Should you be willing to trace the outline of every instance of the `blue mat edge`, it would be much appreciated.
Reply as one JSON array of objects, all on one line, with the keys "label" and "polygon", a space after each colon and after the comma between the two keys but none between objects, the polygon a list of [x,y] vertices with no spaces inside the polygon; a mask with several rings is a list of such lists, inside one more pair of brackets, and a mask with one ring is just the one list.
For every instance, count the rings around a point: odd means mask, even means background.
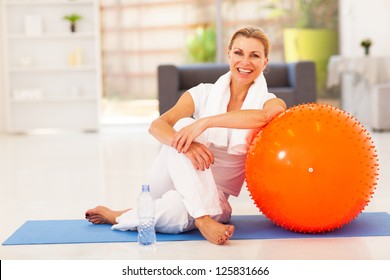
[{"label": "blue mat edge", "polygon": [[[247,218],[253,218],[257,217],[259,220],[255,226],[260,228],[261,232],[267,232],[268,236],[260,236],[263,235],[255,230],[250,233],[245,233],[244,236],[239,232],[240,228],[236,228],[236,231],[231,240],[265,239],[280,239],[303,238],[330,238],[355,237],[378,236],[390,236],[390,229],[384,233],[379,234],[367,234],[359,235],[353,234],[353,228],[359,228],[359,217],[367,220],[367,215],[386,215],[386,217],[389,221],[389,229],[390,227],[390,215],[386,212],[364,212],[350,223],[339,229],[321,234],[312,234],[292,232],[277,226],[262,215],[236,215],[232,217],[232,222],[236,219],[241,220]],[[87,223],[90,226],[97,229],[97,227],[106,227],[110,230],[108,234],[132,236],[132,240],[103,240],[93,241],[87,240],[67,242],[57,242],[17,243],[12,239],[27,223],[34,222],[61,222],[65,221],[74,222],[86,223],[86,220],[80,220],[29,220],[24,223],[7,239],[2,244],[3,246],[14,245],[39,245],[62,244],[104,243],[109,243],[132,242],[136,242],[136,232],[123,231],[113,231],[110,229],[111,225],[94,225]],[[199,231],[195,230],[190,232],[179,234],[157,234],[158,242],[175,241],[186,241],[205,240]],[[269,237],[270,230],[276,236]]]}]

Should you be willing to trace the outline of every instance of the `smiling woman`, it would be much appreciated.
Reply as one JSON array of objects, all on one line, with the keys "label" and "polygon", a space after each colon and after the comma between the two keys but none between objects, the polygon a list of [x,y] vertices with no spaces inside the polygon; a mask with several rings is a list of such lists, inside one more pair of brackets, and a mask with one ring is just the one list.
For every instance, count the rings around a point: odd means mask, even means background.
[{"label": "smiling woman", "polygon": [[230,72],[232,73],[231,88],[231,99],[228,106],[228,111],[240,109],[243,101],[249,88],[257,77],[263,72],[268,63],[268,56],[270,43],[268,38],[264,33],[259,30],[247,28],[239,30],[233,35],[229,45],[228,60],[230,67]]},{"label": "smiling woman", "polygon": [[[150,172],[149,183],[155,202],[155,226],[157,231],[164,233],[180,233],[197,228],[210,243],[221,245],[227,242],[234,232],[234,225],[229,225],[232,209],[228,199],[230,195],[238,196],[244,183],[246,154],[253,135],[274,117],[287,109],[284,101],[269,93],[263,71],[268,64],[269,41],[262,29],[249,27],[241,29],[235,32],[229,44],[228,59],[230,66],[230,71],[219,78],[215,84],[201,84],[186,91],[172,108],[151,123],[149,131],[163,146]],[[116,211],[100,206],[86,212],[87,219],[93,223],[112,223],[115,230],[136,230],[139,223],[136,209]]]}]

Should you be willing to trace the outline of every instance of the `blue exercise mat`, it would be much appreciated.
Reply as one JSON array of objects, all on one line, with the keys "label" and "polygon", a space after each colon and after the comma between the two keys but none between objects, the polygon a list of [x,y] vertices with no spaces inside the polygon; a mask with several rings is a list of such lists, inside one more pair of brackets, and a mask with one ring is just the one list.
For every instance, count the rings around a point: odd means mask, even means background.
[{"label": "blue exercise mat", "polygon": [[[36,220],[26,222],[12,235],[2,244],[5,245],[57,244],[92,243],[137,242],[137,232],[131,231],[121,231],[111,230],[110,225],[94,225],[85,220]],[[277,239],[300,238],[325,238],[346,237],[369,236],[390,236],[390,214],[383,212],[367,212],[361,214],[349,224],[340,229],[335,230],[331,232],[320,234],[309,234],[297,233],[286,230],[275,225],[263,215],[255,215],[233,216],[230,222],[235,225],[235,231],[231,240],[258,239]],[[165,234],[157,233],[157,242],[174,241],[199,240],[205,240],[198,230],[193,231],[180,234]]]}]

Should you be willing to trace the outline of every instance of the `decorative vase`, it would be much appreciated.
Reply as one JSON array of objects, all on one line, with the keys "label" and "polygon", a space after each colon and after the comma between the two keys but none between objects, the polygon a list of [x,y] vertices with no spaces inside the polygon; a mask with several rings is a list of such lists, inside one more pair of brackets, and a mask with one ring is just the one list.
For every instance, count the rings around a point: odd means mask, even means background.
[{"label": "decorative vase", "polygon": [[364,52],[367,57],[369,54],[370,47],[368,46],[366,47],[364,47]]},{"label": "decorative vase", "polygon": [[314,61],[316,66],[317,88],[317,97],[326,97],[327,65],[330,57],[338,53],[338,36],[337,31],[328,29],[302,28],[288,28],[284,30],[284,48],[285,60],[288,62],[300,61],[307,60]]}]

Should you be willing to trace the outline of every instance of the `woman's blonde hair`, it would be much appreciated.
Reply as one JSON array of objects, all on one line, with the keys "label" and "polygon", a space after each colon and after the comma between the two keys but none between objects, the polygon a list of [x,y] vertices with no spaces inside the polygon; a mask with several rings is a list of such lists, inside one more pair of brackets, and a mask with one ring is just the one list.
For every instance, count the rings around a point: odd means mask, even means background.
[{"label": "woman's blonde hair", "polygon": [[268,58],[269,53],[270,49],[270,41],[268,37],[264,32],[262,29],[255,27],[246,27],[238,30],[233,34],[231,38],[228,47],[230,51],[231,49],[235,39],[238,37],[242,36],[246,38],[253,38],[258,40],[261,41],[264,47],[265,55]]}]

